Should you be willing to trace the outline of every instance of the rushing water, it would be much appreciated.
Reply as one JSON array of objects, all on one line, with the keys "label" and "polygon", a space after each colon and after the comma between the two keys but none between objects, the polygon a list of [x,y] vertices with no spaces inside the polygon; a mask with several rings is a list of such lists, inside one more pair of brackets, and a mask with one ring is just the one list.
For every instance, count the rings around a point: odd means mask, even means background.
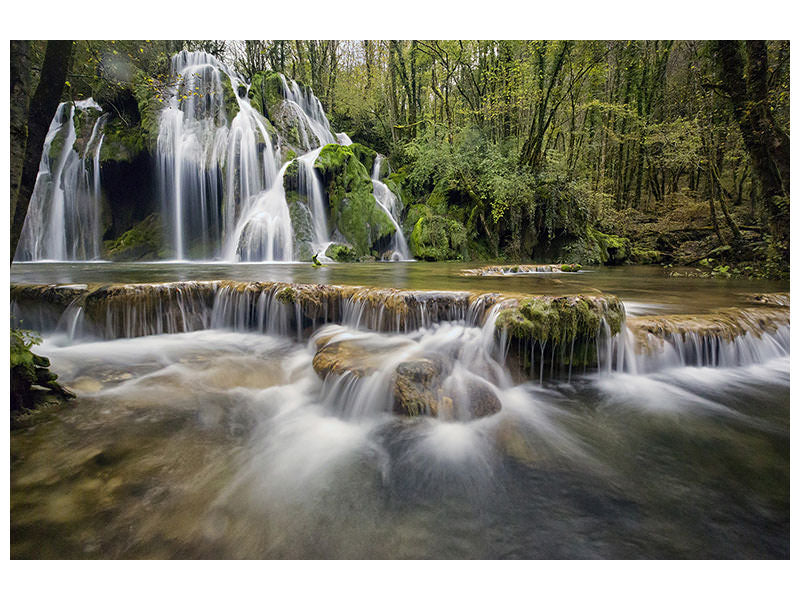
[{"label": "rushing water", "polygon": [[[45,139],[37,177],[15,257],[22,261],[65,260],[90,260],[100,257],[100,177],[99,158],[104,136],[102,130],[105,119],[101,107],[90,98],[73,103],[64,102],[59,105]],[[90,135],[80,155],[74,146],[77,136],[75,125],[76,111],[86,119],[94,119]]]},{"label": "rushing water", "polygon": [[377,156],[374,162],[373,171],[371,176],[372,180],[374,197],[390,219],[395,228],[390,249],[392,260],[408,260],[412,257],[410,251],[401,227],[399,223],[402,209],[402,204],[394,193],[380,179],[381,165],[384,157]]},{"label": "rushing water", "polygon": [[[149,304],[166,312],[170,297],[192,309],[199,331],[104,340],[80,325],[81,314],[64,315],[73,326],[49,331],[41,348],[64,383],[79,393],[77,401],[40,411],[11,434],[11,556],[24,558],[786,558],[789,551],[789,326],[716,343],[714,353],[645,355],[623,336],[597,339],[601,369],[574,369],[568,377],[518,378],[504,364],[505,347],[493,328],[499,305],[483,304],[482,295],[414,293],[410,325],[381,332],[379,323],[402,296],[390,291],[378,295],[385,307],[357,294],[341,307],[337,323],[319,321],[305,333],[291,327],[294,308],[234,286],[218,290],[204,310],[185,285]],[[251,281],[278,273],[313,282],[325,272],[331,283],[361,283],[412,288],[424,275],[428,288],[491,291],[615,291],[634,313],[693,311],[746,304],[746,293],[780,290],[781,284],[669,279],[649,268],[609,269],[568,275],[465,279],[454,266],[396,263],[312,270],[303,265],[238,265]],[[399,367],[421,363],[441,365],[440,415],[410,418],[391,414],[391,386]],[[317,349],[338,344],[355,349],[354,368],[367,368],[365,376],[317,374]],[[90,281],[86,265],[14,265],[11,281],[44,280],[57,268],[62,282]],[[175,274],[214,276],[216,265],[148,265],[153,280]],[[142,266],[95,265],[94,280],[140,279]],[[500,411],[474,420],[468,414],[475,395],[499,399]],[[618,360],[633,353],[641,362]]]}]

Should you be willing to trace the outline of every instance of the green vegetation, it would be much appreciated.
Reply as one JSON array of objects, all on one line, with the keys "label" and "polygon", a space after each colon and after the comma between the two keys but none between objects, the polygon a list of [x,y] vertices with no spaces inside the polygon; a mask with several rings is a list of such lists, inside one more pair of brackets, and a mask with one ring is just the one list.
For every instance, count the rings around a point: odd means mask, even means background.
[{"label": "green vegetation", "polygon": [[106,242],[106,255],[109,259],[117,261],[150,260],[161,258],[163,253],[162,232],[160,217],[156,214],[152,214],[115,240]]},{"label": "green vegetation", "polygon": [[12,415],[17,415],[24,411],[36,408],[40,404],[46,401],[61,401],[75,396],[56,382],[57,376],[48,369],[50,362],[47,358],[33,353],[31,349],[34,345],[41,343],[41,339],[38,335],[31,331],[12,328],[10,334],[10,353],[11,409]]},{"label": "green vegetation", "polygon": [[[385,157],[379,176],[402,202],[401,225],[415,255],[424,260],[491,259],[612,265],[628,263],[692,265],[709,256],[717,262],[708,268],[734,276],[789,277],[789,43],[785,41],[609,41],[373,40],[125,41],[76,41],[62,100],[92,97],[108,110],[101,160],[128,163],[154,152],[159,113],[171,87],[170,56],[182,49],[207,51],[230,64],[249,82],[249,103],[268,118],[269,131],[280,133],[282,158],[289,161],[302,151],[303,123],[284,105],[281,72],[318,97],[334,131],[346,131],[355,142],[349,147],[328,146],[317,161],[327,191],[331,224],[362,257],[381,252],[393,226],[370,199],[370,178],[378,152]],[[47,42],[18,42],[26,46],[32,85],[36,83]],[[222,77],[228,121],[238,112],[237,91]],[[77,144],[83,143],[88,123],[79,122]],[[50,157],[58,154],[64,141],[54,140]],[[302,219],[296,208],[292,220]]]},{"label": "green vegetation", "polygon": [[372,183],[368,172],[350,147],[333,144],[329,144],[323,148],[314,164],[321,174],[327,190],[330,209],[330,223],[361,256],[368,255],[380,241],[394,233],[395,228],[388,216],[377,204],[372,194]]}]

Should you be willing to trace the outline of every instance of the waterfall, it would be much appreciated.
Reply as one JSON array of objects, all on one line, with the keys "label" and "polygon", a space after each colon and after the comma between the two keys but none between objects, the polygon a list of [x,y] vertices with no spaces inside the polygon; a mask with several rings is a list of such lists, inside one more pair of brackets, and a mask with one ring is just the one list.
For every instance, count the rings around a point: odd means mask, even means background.
[{"label": "waterfall", "polygon": [[76,111],[84,113],[90,110],[103,111],[91,98],[73,103],[66,102],[59,105],[46,136],[37,177],[15,257],[17,261],[66,260],[90,260],[100,258],[100,178],[99,157],[103,139],[104,114],[95,119],[91,134],[80,155],[74,146],[78,137],[75,127]]},{"label": "waterfall", "polygon": [[314,164],[322,149],[321,147],[297,158],[299,164],[298,175],[299,193],[307,197],[311,215],[313,239],[312,246],[315,253],[323,255],[327,246],[331,243],[328,232],[327,217],[327,209],[324,194],[319,176],[315,169]]},{"label": "waterfall", "polygon": [[785,309],[726,309],[710,315],[681,315],[628,317],[619,334],[614,336],[602,335],[598,338],[598,357],[601,372],[637,374],[650,373],[681,367],[708,367],[729,368],[763,363],[778,357],[788,356],[790,351],[789,314]]},{"label": "waterfall", "polygon": [[281,169],[271,187],[254,195],[248,202],[249,207],[242,215],[228,239],[224,257],[228,260],[233,261],[240,260],[248,262],[277,261],[291,261],[293,257],[293,230],[283,182],[286,169],[290,163],[285,163]]},{"label": "waterfall", "polygon": [[298,123],[298,131],[302,144],[306,149],[310,149],[332,143],[337,143],[337,137],[331,133],[330,125],[320,102],[309,88],[301,89],[296,81],[287,82],[285,76],[281,73],[282,89],[286,104]]},{"label": "waterfall", "polygon": [[[275,183],[278,167],[266,120],[237,93],[244,85],[235,73],[208,53],[183,51],[172,57],[171,76],[174,84],[160,118],[157,145],[157,159],[164,219],[174,257],[180,261],[189,257],[214,258],[221,254],[223,242],[233,234],[239,216],[250,211],[261,202],[261,195]],[[238,113],[231,121],[226,108],[226,90],[235,96]]]},{"label": "waterfall", "polygon": [[383,157],[377,156],[374,162],[373,171],[371,177],[373,185],[373,194],[378,204],[388,216],[395,227],[395,232],[392,237],[391,258],[393,261],[410,259],[410,253],[408,245],[399,222],[402,207],[397,196],[380,179],[380,170]]}]

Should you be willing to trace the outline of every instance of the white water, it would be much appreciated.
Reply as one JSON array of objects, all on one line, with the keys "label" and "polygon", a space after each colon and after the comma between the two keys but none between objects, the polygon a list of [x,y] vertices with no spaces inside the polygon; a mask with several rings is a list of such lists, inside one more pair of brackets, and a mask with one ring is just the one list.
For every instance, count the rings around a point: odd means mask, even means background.
[{"label": "white water", "polygon": [[331,132],[330,125],[318,98],[311,92],[310,88],[301,89],[295,81],[287,82],[286,78],[281,73],[281,78],[286,106],[293,114],[298,126],[298,131],[303,147],[308,150],[331,143],[337,143],[337,137]]},{"label": "white water", "polygon": [[[286,164],[279,170],[278,148],[282,141],[271,137],[267,120],[251,106],[246,93],[239,95],[238,90],[247,88],[241,77],[214,57],[203,52],[182,52],[172,58],[172,71],[176,84],[162,113],[158,141],[158,157],[163,209],[175,259],[198,258],[220,258],[230,261],[290,261],[295,258],[293,248],[294,233],[283,187]],[[333,134],[320,102],[311,91],[281,76],[284,99],[283,111],[289,114],[288,120],[297,127],[300,145],[308,152],[298,158],[301,190],[308,197],[313,227],[313,249],[322,254],[329,243],[324,193],[313,165],[323,145],[342,139]],[[226,113],[223,84],[229,81],[236,97],[239,111],[232,122]]]},{"label": "white water", "polygon": [[731,368],[760,364],[788,356],[790,351],[790,329],[788,325],[780,325],[773,331],[745,332],[730,339],[721,336],[700,334],[696,332],[677,334],[667,333],[660,337],[647,332],[644,342],[639,342],[631,331],[625,325],[618,335],[610,337],[606,334],[598,337],[598,354],[601,374],[624,373],[632,375],[667,371],[688,367],[708,367]]},{"label": "white water", "polygon": [[378,204],[384,211],[390,219],[395,227],[395,232],[392,237],[391,256],[393,261],[410,259],[410,251],[406,240],[399,222],[402,210],[401,204],[396,196],[380,179],[380,170],[383,157],[379,155],[375,159],[371,176],[373,187],[373,194]]},{"label": "white water", "polygon": [[[266,120],[251,107],[247,98],[240,98],[235,92],[244,84],[232,70],[207,53],[182,51],[172,58],[171,72],[174,82],[170,96],[161,114],[157,147],[157,155],[163,214],[175,259],[182,260],[188,257],[211,258],[220,256],[221,244],[230,237],[241,214],[249,212],[260,200],[259,195],[274,184],[278,167],[272,140],[268,132]],[[239,112],[232,120],[227,116],[223,82],[229,82],[236,96]],[[258,240],[262,247],[273,244]]]},{"label": "white water", "polygon": [[[95,120],[91,134],[81,156],[73,147],[76,140],[74,119],[76,110],[82,112],[92,109],[102,113],[101,107],[90,98],[76,103],[60,103],[46,136],[37,177],[15,257],[18,261],[66,260],[93,260],[100,256],[100,178],[99,157],[103,139],[102,128],[105,118],[101,116]],[[62,141],[60,154],[51,163],[50,150],[56,138]]]},{"label": "white water", "polygon": [[328,231],[327,214],[327,204],[320,179],[314,167],[315,162],[321,151],[322,146],[298,158],[299,193],[307,197],[311,215],[313,237],[312,242],[313,249],[316,254],[324,256],[325,249],[329,246],[331,242]]}]

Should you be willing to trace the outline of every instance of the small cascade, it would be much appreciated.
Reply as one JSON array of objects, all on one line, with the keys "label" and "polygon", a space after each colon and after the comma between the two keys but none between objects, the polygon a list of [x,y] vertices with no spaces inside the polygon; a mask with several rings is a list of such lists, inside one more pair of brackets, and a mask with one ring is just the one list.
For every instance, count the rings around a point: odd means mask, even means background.
[{"label": "small cascade", "polygon": [[634,374],[650,373],[680,367],[710,367],[727,368],[763,363],[776,358],[788,356],[790,350],[789,313],[788,308],[725,309],[708,315],[681,315],[628,317],[620,334],[615,336],[606,335],[597,343],[601,372],[618,372]]},{"label": "small cascade", "polygon": [[339,145],[349,146],[353,143],[350,137],[344,132],[339,132],[341,133],[336,133],[336,140]]},{"label": "small cascade", "polygon": [[313,249],[316,254],[324,256],[324,251],[331,242],[328,232],[327,215],[327,204],[319,176],[314,167],[315,162],[321,151],[322,146],[298,158],[298,192],[307,197],[311,214],[312,230],[313,237],[312,242]]},{"label": "small cascade", "polygon": [[289,82],[281,73],[282,90],[287,106],[298,125],[298,131],[302,146],[308,150],[331,143],[336,143],[338,138],[331,133],[329,123],[319,99],[311,92],[310,88],[305,87],[301,89],[296,81]]},{"label": "small cascade", "polygon": [[[726,309],[707,315],[625,316],[623,304],[615,296],[506,296],[496,293],[430,292],[337,285],[254,282],[215,281],[154,284],[130,284],[93,287],[82,285],[11,285],[12,325],[65,334],[71,339],[90,337],[109,339],[222,328],[287,337],[297,341],[318,340],[324,327],[334,324],[357,336],[370,332],[419,342],[430,333],[439,340],[460,338],[464,351],[490,355],[495,362],[506,365],[517,380],[569,379],[590,369],[605,373],[641,374],[689,366],[723,368],[762,363],[789,355],[789,309],[779,306]],[[370,373],[382,369],[379,338],[370,337],[367,347],[358,346],[364,361],[349,362],[356,369],[372,364]],[[480,328],[480,336],[463,331]]]},{"label": "small cascade", "polygon": [[257,193],[249,202],[249,207],[242,215],[228,239],[224,255],[227,260],[234,261],[239,260],[247,262],[278,261],[291,261],[293,257],[293,242],[294,234],[284,188],[284,176],[289,163],[285,163],[277,174],[274,184],[267,190]]},{"label": "small cascade", "polygon": [[106,116],[100,114],[94,121],[90,136],[79,153],[75,146],[79,138],[74,124],[79,115],[88,119],[92,117],[90,110],[102,113],[101,107],[90,98],[73,103],[66,102],[60,104],[52,121],[45,139],[39,170],[15,257],[16,261],[32,261],[51,260],[60,261],[97,259],[100,255],[100,210],[101,190],[99,158],[104,136],[102,131]]},{"label": "small cascade", "polygon": [[391,258],[393,261],[410,259],[410,253],[408,245],[399,222],[402,210],[402,206],[397,197],[380,179],[380,174],[383,157],[379,155],[375,159],[373,169],[371,176],[373,187],[373,194],[378,204],[386,213],[395,227],[395,232],[392,237]]}]

